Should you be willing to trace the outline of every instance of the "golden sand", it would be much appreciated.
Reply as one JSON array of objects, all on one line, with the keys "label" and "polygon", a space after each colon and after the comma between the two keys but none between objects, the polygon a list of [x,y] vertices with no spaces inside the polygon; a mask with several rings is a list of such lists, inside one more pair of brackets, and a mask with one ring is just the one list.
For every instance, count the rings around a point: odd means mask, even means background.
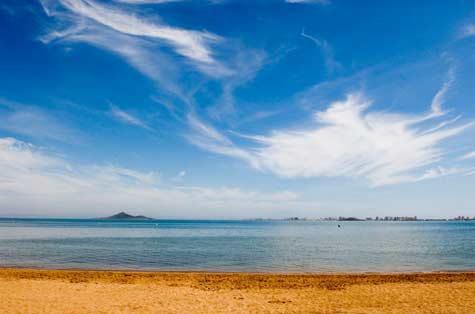
[{"label": "golden sand", "polygon": [[0,314],[33,313],[82,314],[105,313],[178,314],[223,313],[352,313],[407,313],[411,314],[428,313],[475,313],[475,273],[382,274],[357,274],[323,275],[195,273],[85,271],[65,271],[10,269],[0,269]]}]

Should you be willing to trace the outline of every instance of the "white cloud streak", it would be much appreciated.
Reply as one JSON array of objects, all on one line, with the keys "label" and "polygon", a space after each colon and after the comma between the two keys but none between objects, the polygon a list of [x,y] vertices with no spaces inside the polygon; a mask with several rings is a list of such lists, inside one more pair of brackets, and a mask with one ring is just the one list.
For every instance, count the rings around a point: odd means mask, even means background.
[{"label": "white cloud streak", "polygon": [[85,42],[103,49],[108,50],[118,55],[124,59],[132,66],[141,73],[159,85],[165,91],[179,97],[183,98],[183,92],[178,83],[179,77],[179,69],[172,58],[155,48],[153,44],[142,38],[132,37],[101,28],[93,27],[89,27],[89,31],[85,32],[76,33],[62,39],[65,41],[70,41]]},{"label": "white cloud streak", "polygon": [[414,123],[414,117],[405,115],[376,112],[367,112],[370,102],[360,95],[352,94],[343,101],[332,103],[328,109],[315,113],[315,121],[319,126],[305,130],[289,131],[277,131],[269,136],[254,137],[263,147],[259,148],[256,153],[261,167],[284,177],[364,177],[374,186],[415,181],[436,176],[433,174],[426,176],[417,172],[441,160],[444,152],[436,146],[440,142],[458,134],[467,128],[470,124],[429,132],[425,132]]},{"label": "white cloud streak", "polygon": [[[188,126],[192,128],[200,127],[200,122],[194,112],[196,108],[191,90],[194,90],[193,83],[188,77],[191,68],[185,66],[171,53],[161,46],[168,45],[206,76],[204,80],[217,79],[222,86],[222,94],[207,112],[217,119],[221,119],[225,115],[235,114],[234,95],[235,88],[251,80],[264,62],[265,55],[258,51],[247,51],[235,43],[231,44],[219,36],[206,32],[194,31],[168,26],[157,20],[157,16],[146,17],[131,9],[131,13],[125,11],[123,6],[106,5],[90,0],[42,0],[43,6],[48,15],[56,18],[67,29],[56,29],[39,38],[43,43],[60,42],[85,42],[114,53],[124,59],[133,67],[156,83],[159,97],[165,103],[170,104],[169,108],[181,108],[179,112],[172,112],[181,123],[198,122]],[[216,60],[212,47],[224,44],[228,44],[220,61]],[[122,121],[134,122],[128,119],[122,114]]]},{"label": "white cloud streak", "polygon": [[[187,30],[166,25],[159,21],[157,16],[145,17],[130,8],[128,13],[120,6],[105,5],[89,0],[42,0],[43,7],[49,16],[55,17],[63,29],[56,26],[54,30],[42,36],[40,40],[45,43],[59,42],[63,43],[84,42],[112,52],[122,58],[133,67],[155,83],[160,98],[174,107],[181,107],[185,112],[192,109],[193,103],[188,91],[187,84],[194,84],[186,79],[193,67],[189,67],[189,62],[200,72],[209,78],[215,79],[228,77],[235,74],[235,70],[229,68],[214,58],[211,45],[222,43],[223,39],[216,35],[206,32]],[[185,57],[185,64],[174,54],[162,46],[169,45],[180,55]],[[176,119],[183,120],[178,115]]]},{"label": "white cloud streak", "polygon": [[333,73],[341,68],[341,64],[335,60],[333,50],[329,43],[327,41],[319,39],[313,36],[306,34],[303,29],[301,36],[308,39],[314,43],[315,45],[321,49],[323,55],[326,68],[329,73]]},{"label": "white cloud streak", "polygon": [[75,142],[80,138],[79,134],[66,125],[53,115],[43,110],[39,109],[34,106],[22,104],[3,99],[0,98],[0,129],[13,133],[27,136],[33,138],[38,138],[47,139],[64,142]]},{"label": "white cloud streak", "polygon": [[145,123],[138,118],[125,111],[114,105],[111,105],[111,109],[110,112],[111,116],[120,121],[126,124],[137,126],[150,131],[154,130],[151,128]]},{"label": "white cloud streak", "polygon": [[[146,21],[134,15],[128,14],[116,8],[104,5],[88,0],[58,0],[62,5],[71,12],[80,16],[85,17],[109,28],[122,33],[135,36],[142,36],[159,39],[168,43],[174,47],[177,53],[196,61],[204,63],[214,63],[211,50],[208,48],[208,44],[219,40],[220,38],[213,34],[205,32],[186,30],[165,25],[158,24]],[[55,12],[53,15],[62,13]]]},{"label": "white cloud streak", "polygon": [[183,170],[181,171],[177,174],[177,175],[172,178],[172,181],[179,183],[183,181],[183,180],[187,174],[188,173],[184,170]]},{"label": "white cloud streak", "polygon": [[258,72],[263,66],[266,59],[266,55],[259,51],[248,50],[242,49],[238,49],[239,51],[233,55],[233,60],[230,65],[232,69],[236,69],[235,74],[226,78],[222,84],[222,94],[218,99],[216,104],[208,109],[210,116],[221,121],[222,118],[236,113],[236,102],[234,94],[236,88],[244,85],[253,79]]},{"label": "white cloud streak", "polygon": [[475,36],[475,24],[471,23],[464,25],[460,31],[459,38],[460,39],[466,38],[470,37]]},{"label": "white cloud streak", "polygon": [[[65,39],[89,42],[107,49],[124,56],[128,61],[148,76],[152,77],[155,68],[163,66],[167,67],[174,62],[167,62],[167,58],[160,58],[165,54],[159,50],[157,44],[170,46],[177,54],[182,56],[198,70],[212,77],[227,76],[232,72],[214,58],[211,46],[222,42],[222,38],[210,32],[190,30],[170,26],[159,21],[157,15],[152,18],[143,17],[137,12],[127,12],[119,6],[104,5],[91,0],[40,0],[46,13],[66,25],[66,29],[60,30],[56,29],[42,36],[40,40],[46,43],[59,39]],[[155,53],[159,54],[155,57]]]},{"label": "white cloud streak", "polygon": [[120,210],[125,210],[160,217],[242,217],[248,215],[256,215],[255,210],[266,210],[289,207],[298,200],[298,195],[292,192],[284,191],[273,193],[264,193],[224,187],[220,188],[185,187],[163,186],[160,182],[160,175],[155,172],[145,172],[108,165],[103,166],[93,165],[73,165],[65,160],[37,147],[13,138],[0,138],[0,211],[4,214],[19,216],[26,214],[36,216],[52,216],[56,215],[78,217],[94,217],[107,215]]},{"label": "white cloud streak", "polygon": [[184,0],[114,0],[117,2],[123,3],[140,5],[141,4],[159,4],[175,2],[180,2]]},{"label": "white cloud streak", "polygon": [[433,115],[434,117],[444,115],[444,113],[442,109],[442,105],[445,101],[446,95],[448,92],[454,80],[454,70],[450,69],[448,73],[448,77],[447,79],[442,86],[437,92],[433,98],[433,99],[431,103],[432,117]]},{"label": "white cloud streak", "polygon": [[423,181],[423,180],[436,178],[444,176],[460,174],[467,175],[470,173],[471,169],[459,167],[450,167],[448,168],[444,167],[438,166],[428,170],[422,175],[414,180],[415,181]]},{"label": "white cloud streak", "polygon": [[259,145],[254,148],[245,149],[236,146],[228,139],[218,139],[223,135],[214,134],[213,138],[196,128],[206,140],[193,138],[196,145],[213,152],[244,159],[257,169],[270,172],[282,177],[292,178],[297,177],[344,177],[365,179],[373,186],[378,186],[408,182],[415,182],[452,174],[464,173],[462,167],[443,168],[438,164],[444,161],[445,151],[439,146],[442,142],[461,133],[473,124],[469,123],[449,127],[461,117],[442,121],[435,125],[427,125],[430,120],[439,118],[446,114],[442,109],[442,102],[453,78],[450,76],[448,80],[437,93],[431,105],[431,111],[424,115],[416,115],[397,113],[368,111],[372,102],[361,94],[349,94],[345,100],[331,103],[327,109],[315,112],[313,118],[314,126],[305,129],[273,131],[270,135],[258,136],[243,136]]},{"label": "white cloud streak", "polygon": [[193,114],[189,114],[187,118],[192,132],[187,138],[189,142],[205,150],[219,154],[242,159],[248,162],[256,168],[258,167],[257,158],[250,152],[237,146],[228,138],[211,126],[205,123]]},{"label": "white cloud streak", "polygon": [[475,159],[475,151],[471,151],[473,152],[470,152],[466,154],[461,157],[460,156],[460,160],[464,160]]},{"label": "white cloud streak", "polygon": [[327,5],[331,3],[331,1],[329,0],[285,0],[285,2],[295,4],[314,4]]}]

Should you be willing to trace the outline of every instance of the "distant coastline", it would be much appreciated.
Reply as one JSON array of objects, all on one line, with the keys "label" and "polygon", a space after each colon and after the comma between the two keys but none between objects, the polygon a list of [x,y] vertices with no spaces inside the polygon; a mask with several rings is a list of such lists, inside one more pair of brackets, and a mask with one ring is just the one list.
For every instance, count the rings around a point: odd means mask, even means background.
[{"label": "distant coastline", "polygon": [[413,221],[424,222],[442,222],[465,221],[475,221],[475,216],[459,216],[451,218],[419,218],[416,216],[398,216],[370,217],[362,218],[353,216],[349,217],[340,216],[336,217],[290,217],[280,218],[260,217],[238,218],[158,218],[154,218],[141,215],[134,216],[124,212],[119,213],[111,216],[103,217],[83,218],[85,217],[43,217],[39,216],[31,217],[0,217],[0,220],[151,220],[174,221],[280,221],[297,222],[340,221],[373,222],[371,221],[384,222],[409,222]]},{"label": "distant coastline", "polygon": [[325,217],[319,218],[297,217],[289,217],[281,219],[267,218],[261,218],[249,219],[247,220],[264,221],[362,221],[387,221],[396,222],[419,221],[475,221],[475,216],[471,217],[467,216],[459,216],[451,218],[419,218],[416,216],[390,216],[378,217],[380,216],[361,218],[352,216],[350,217],[338,216],[340,217]]}]

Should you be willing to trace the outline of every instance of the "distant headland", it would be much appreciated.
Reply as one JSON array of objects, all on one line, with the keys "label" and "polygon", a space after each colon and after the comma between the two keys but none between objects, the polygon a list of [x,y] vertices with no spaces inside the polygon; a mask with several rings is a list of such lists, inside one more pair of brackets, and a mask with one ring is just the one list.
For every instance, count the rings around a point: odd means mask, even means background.
[{"label": "distant headland", "polygon": [[121,212],[114,215],[108,217],[104,217],[100,219],[120,220],[153,220],[153,218],[148,217],[141,215],[136,215],[138,216],[131,215],[125,212]]}]

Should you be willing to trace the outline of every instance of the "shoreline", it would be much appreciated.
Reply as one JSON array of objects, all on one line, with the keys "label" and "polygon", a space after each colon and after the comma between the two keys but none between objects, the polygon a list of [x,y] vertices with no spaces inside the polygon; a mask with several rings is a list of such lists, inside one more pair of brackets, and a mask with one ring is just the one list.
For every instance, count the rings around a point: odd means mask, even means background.
[{"label": "shoreline", "polygon": [[141,269],[119,268],[78,268],[72,267],[70,268],[38,267],[10,265],[4,266],[0,265],[0,274],[4,271],[34,271],[71,272],[102,272],[106,273],[110,272],[119,273],[170,274],[183,274],[236,275],[242,274],[247,275],[300,275],[317,276],[322,275],[326,276],[341,275],[410,275],[419,274],[423,275],[428,274],[475,274],[475,269],[470,268],[464,269],[416,270],[403,270],[373,271],[330,271],[326,270],[320,271],[288,271],[284,270],[254,271],[228,270],[193,269],[187,270],[181,269],[165,268],[161,269],[157,268],[149,269],[145,268]]},{"label": "shoreline", "polygon": [[4,266],[0,265],[0,278],[3,271],[29,271],[34,272],[38,271],[43,272],[93,272],[113,273],[152,274],[198,274],[221,275],[267,275],[271,276],[276,275],[299,275],[312,276],[357,275],[411,275],[418,274],[422,275],[439,274],[475,274],[475,269],[463,269],[453,270],[449,269],[433,270],[421,270],[367,271],[309,271],[305,272],[293,271],[277,271],[273,270],[267,271],[242,271],[238,270],[234,271],[218,270],[202,270],[160,269],[151,269],[105,268],[64,268],[20,266]]},{"label": "shoreline", "polygon": [[18,314],[22,313],[49,314],[129,313],[138,314],[161,313],[237,313],[345,313],[349,314],[364,313],[424,314],[435,313],[475,313],[475,272],[383,273],[327,273],[323,274],[195,272],[166,272],[95,270],[51,270],[24,268],[0,268],[0,313]]}]

